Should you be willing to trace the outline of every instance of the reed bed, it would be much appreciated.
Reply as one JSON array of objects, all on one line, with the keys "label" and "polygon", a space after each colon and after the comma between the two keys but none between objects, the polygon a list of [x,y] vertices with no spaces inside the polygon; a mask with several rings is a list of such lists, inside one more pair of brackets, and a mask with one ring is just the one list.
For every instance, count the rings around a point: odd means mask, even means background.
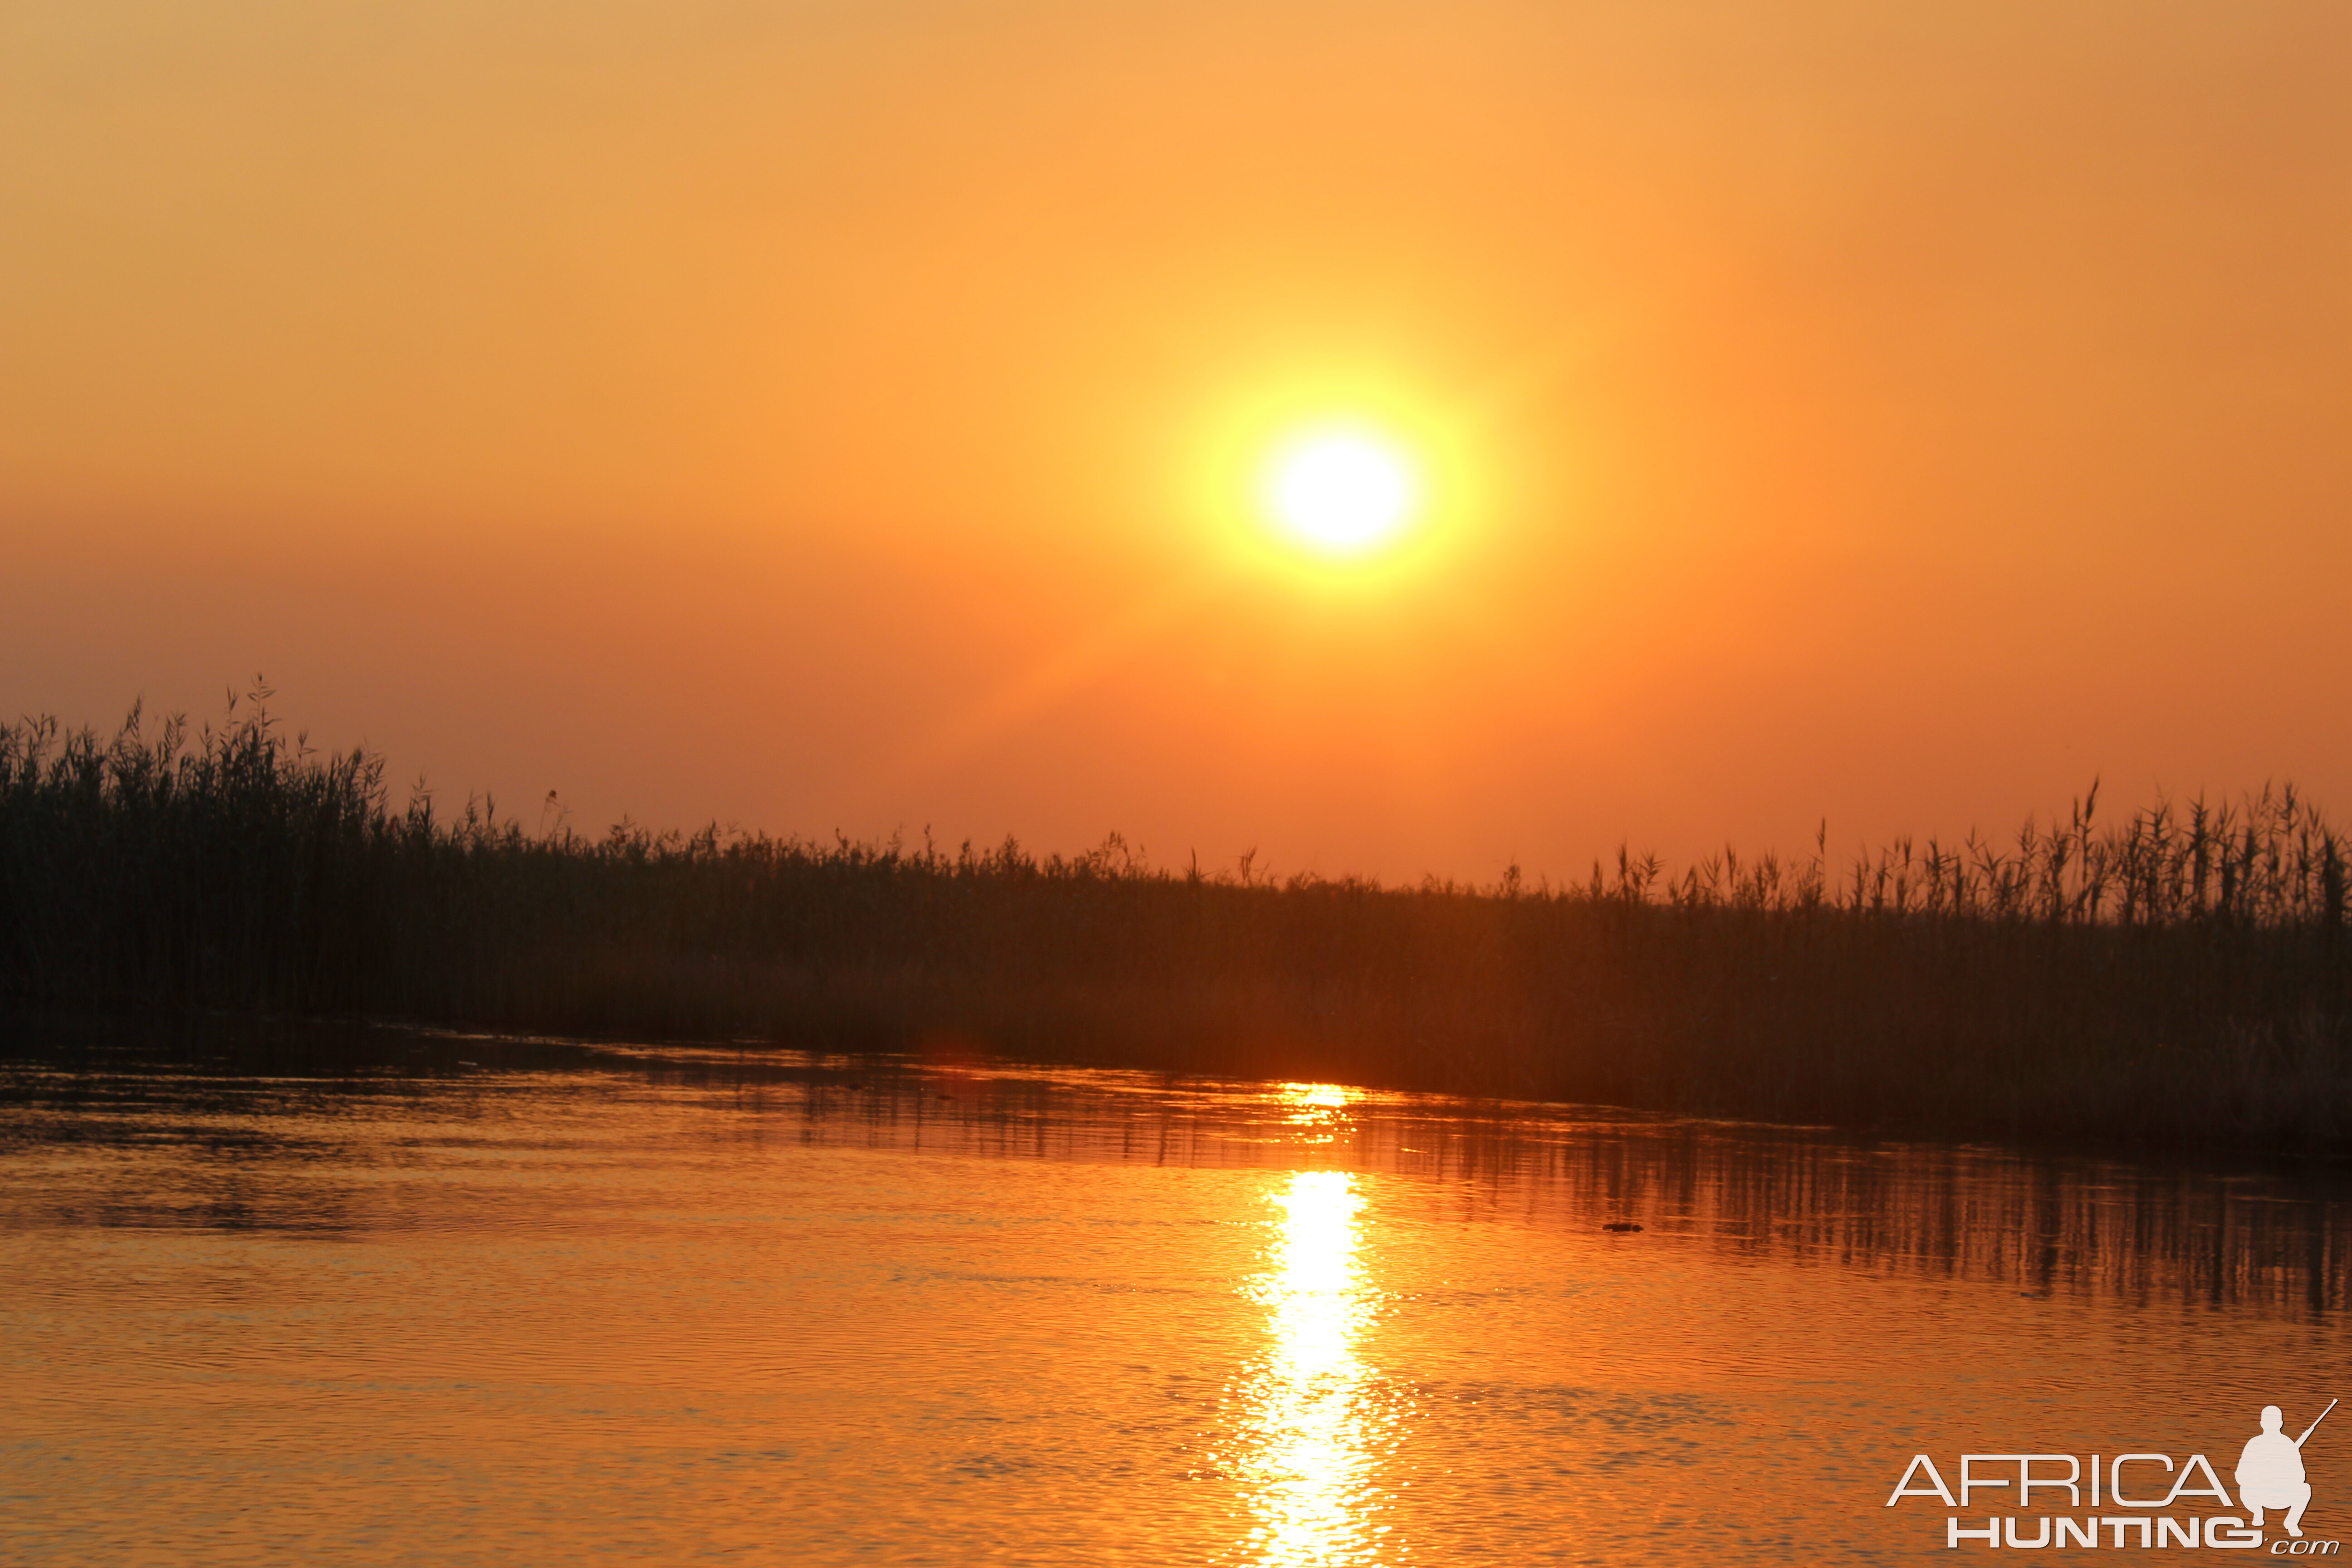
[{"label": "reed bed", "polygon": [[2062,816],[2001,839],[1898,841],[1834,866],[1823,838],[1800,859],[1721,854],[1678,869],[1626,852],[1565,886],[1507,872],[1493,886],[1266,877],[1249,861],[1219,874],[1152,866],[1115,837],[1087,855],[1035,857],[1010,839],[991,848],[653,831],[625,823],[600,837],[527,826],[480,800],[445,812],[424,792],[394,805],[379,756],[315,753],[252,700],[210,727],[131,719],[110,739],[38,719],[0,728],[0,993],[18,1002],[370,1016],[599,1037],[744,1040],[1303,1078],[2016,1141],[2083,1139],[2325,1152],[2352,1146],[2352,962],[2347,962],[2345,834],[2288,788],[2101,816],[2095,788]]}]

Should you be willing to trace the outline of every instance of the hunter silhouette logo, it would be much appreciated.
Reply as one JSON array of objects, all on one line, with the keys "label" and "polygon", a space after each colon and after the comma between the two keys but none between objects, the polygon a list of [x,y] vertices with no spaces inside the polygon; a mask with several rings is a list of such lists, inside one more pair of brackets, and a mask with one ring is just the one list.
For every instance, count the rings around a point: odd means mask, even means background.
[{"label": "hunter silhouette logo", "polygon": [[[2340,1553],[2340,1542],[2305,1540],[2302,1521],[2314,1496],[2304,1462],[2304,1447],[2338,1401],[2332,1399],[2298,1437],[2286,1436],[2283,1408],[2267,1405],[2259,1415],[2260,1431],[2245,1442],[2232,1474],[2235,1499],[2204,1454],[2193,1454],[2178,1466],[2167,1453],[2140,1452],[2082,1457],[2053,1453],[1972,1453],[1958,1455],[1956,1489],[1928,1454],[1915,1455],[1885,1503],[1891,1509],[1906,1498],[1932,1498],[1957,1511],[1992,1500],[2016,1510],[1986,1517],[1981,1528],[1958,1511],[1945,1518],[1947,1548],[1979,1542],[1988,1547],[2172,1547],[2248,1550],[2264,1548],[2264,1511],[2278,1510],[2285,1537],[2266,1543],[2271,1556],[2332,1556]],[[2066,1515],[2038,1512],[2063,1490]],[[2197,1513],[2200,1498],[2204,1507],[2243,1511]],[[1998,1497],[1982,1500],[1974,1495],[1990,1489]],[[2087,1503],[2087,1518],[2074,1513]]]},{"label": "hunter silhouette logo", "polygon": [[2291,1537],[2302,1538],[2301,1519],[2312,1498],[2300,1449],[2338,1401],[2333,1399],[2300,1436],[2289,1441],[2283,1433],[2283,1412],[2278,1405],[2266,1405],[2261,1413],[2262,1432],[2247,1441],[2234,1473],[2242,1505],[2250,1511],[2250,1527],[2261,1529],[2265,1508],[2288,1509],[2283,1526]]}]

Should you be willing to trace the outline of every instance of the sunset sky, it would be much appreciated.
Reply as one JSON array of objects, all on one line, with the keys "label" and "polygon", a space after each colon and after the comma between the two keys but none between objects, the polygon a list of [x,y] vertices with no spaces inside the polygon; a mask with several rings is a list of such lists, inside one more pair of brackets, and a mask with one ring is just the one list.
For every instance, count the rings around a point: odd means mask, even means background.
[{"label": "sunset sky", "polygon": [[[2284,779],[2352,808],[2352,8],[2339,0],[1446,0],[909,3],[906,0],[5,1],[0,43],[0,709],[111,726],[134,699],[205,717],[260,671],[320,745],[371,744],[449,802],[483,789],[530,823],[552,787],[587,830],[616,819],[1087,847],[1116,828],[1163,862],[1258,851],[1279,872],[1575,876],[1622,837],[1673,854],[1921,833],[2011,827],[2102,778],[2116,803]],[[1411,524],[1358,556],[1324,558],[1268,528],[1264,463],[1301,428],[1373,430],[1421,487]]]}]

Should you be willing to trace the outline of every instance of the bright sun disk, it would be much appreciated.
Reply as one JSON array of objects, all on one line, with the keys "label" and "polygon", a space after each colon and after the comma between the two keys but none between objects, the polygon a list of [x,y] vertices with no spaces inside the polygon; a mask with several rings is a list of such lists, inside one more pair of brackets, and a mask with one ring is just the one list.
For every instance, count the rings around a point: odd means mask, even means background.
[{"label": "bright sun disk", "polygon": [[1395,445],[1371,433],[1356,430],[1323,430],[1298,437],[1278,450],[1267,467],[1264,494],[1270,519],[1294,539],[1320,552],[1336,556],[1360,556],[1396,538],[1412,520],[1421,501],[1419,479],[1412,461]]}]

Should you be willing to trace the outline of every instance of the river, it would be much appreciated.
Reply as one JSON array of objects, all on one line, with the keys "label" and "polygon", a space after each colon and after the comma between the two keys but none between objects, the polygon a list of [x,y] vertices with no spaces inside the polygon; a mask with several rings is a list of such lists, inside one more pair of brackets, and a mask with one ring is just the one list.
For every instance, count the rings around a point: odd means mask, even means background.
[{"label": "river", "polygon": [[[2189,1164],[1903,1142],[1572,1106],[1460,1101],[1324,1084],[1215,1082],[996,1063],[951,1045],[881,1060],[735,1049],[607,1048],[356,1028],[313,1034],[221,1022],[160,1042],[137,1031],[16,1022],[0,1060],[0,1556],[14,1563],[1491,1564],[1923,1562],[2049,1533],[2057,1517],[2108,1551],[2238,1542],[2232,1467],[2271,1403],[2294,1435],[2352,1380],[2345,1333],[2352,1194],[2339,1167]],[[2273,1511],[2248,1562],[2352,1533],[2352,1414],[2338,1412],[2302,1448],[2313,1497],[2299,1542]]]}]

